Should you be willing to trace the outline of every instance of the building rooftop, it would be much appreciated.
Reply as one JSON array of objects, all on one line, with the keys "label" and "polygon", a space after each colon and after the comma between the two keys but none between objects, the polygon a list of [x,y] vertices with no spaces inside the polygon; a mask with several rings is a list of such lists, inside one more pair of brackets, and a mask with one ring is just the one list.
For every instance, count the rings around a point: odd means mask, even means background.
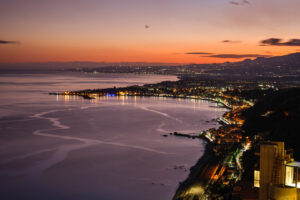
[{"label": "building rooftop", "polygon": [[300,168],[300,162],[295,161],[293,162],[287,163],[286,166],[294,167],[299,168]]}]

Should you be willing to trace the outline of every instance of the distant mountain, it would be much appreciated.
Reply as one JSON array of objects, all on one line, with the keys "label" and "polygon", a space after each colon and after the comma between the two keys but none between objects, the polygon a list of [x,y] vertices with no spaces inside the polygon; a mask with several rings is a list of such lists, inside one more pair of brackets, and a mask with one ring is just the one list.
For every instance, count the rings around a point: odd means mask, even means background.
[{"label": "distant mountain", "polygon": [[277,62],[277,65],[286,65],[284,64],[298,65],[299,67],[300,61],[300,52],[296,52],[298,53],[294,53],[282,56],[278,56],[266,58],[264,57],[259,57],[252,61],[255,61],[253,62],[259,61],[264,62],[266,64],[276,64]]},{"label": "distant mountain", "polygon": [[210,73],[219,73],[224,75],[237,76],[259,77],[263,76],[264,77],[299,77],[300,73],[300,53],[294,53],[289,55],[264,58],[266,57],[259,57],[253,60],[247,59],[241,62],[220,64],[213,67],[214,69],[207,71]]},{"label": "distant mountain", "polygon": [[300,53],[295,53],[287,55],[266,58],[264,57],[259,57],[255,59],[250,61],[246,60],[240,63],[245,66],[248,66],[246,65],[255,66],[260,66],[265,69],[270,68],[268,69],[273,69],[278,71],[291,70],[297,70],[299,73],[300,67]]}]

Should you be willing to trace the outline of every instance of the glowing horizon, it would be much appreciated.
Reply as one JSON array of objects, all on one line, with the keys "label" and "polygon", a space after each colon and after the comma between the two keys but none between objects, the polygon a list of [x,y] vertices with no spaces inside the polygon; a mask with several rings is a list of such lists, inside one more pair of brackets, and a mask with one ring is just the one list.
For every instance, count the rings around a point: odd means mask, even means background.
[{"label": "glowing horizon", "polygon": [[[300,43],[298,39],[300,31],[300,24],[298,23],[300,2],[296,0],[283,1],[279,0],[251,0],[247,1],[207,0],[155,0],[151,1],[143,0],[89,0],[85,1],[75,0],[58,0],[46,1],[30,0],[26,1],[16,0],[3,0],[0,9],[0,62],[67,62],[80,61],[103,62],[134,62],[179,63],[218,63],[228,61],[232,62],[259,56],[274,56],[292,53],[300,50]],[[277,38],[283,40],[268,40],[271,38]]]}]

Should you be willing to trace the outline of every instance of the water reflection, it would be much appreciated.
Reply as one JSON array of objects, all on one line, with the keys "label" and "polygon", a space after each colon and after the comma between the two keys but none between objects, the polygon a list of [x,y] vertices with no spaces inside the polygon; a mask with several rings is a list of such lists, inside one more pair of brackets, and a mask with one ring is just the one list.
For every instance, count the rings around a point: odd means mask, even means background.
[{"label": "water reflection", "polygon": [[189,109],[193,109],[194,113],[195,112],[204,108],[207,107],[207,109],[213,110],[216,112],[224,112],[225,108],[218,104],[219,103],[212,102],[211,101],[209,105],[206,104],[210,101],[199,99],[177,98],[159,97],[155,97],[133,96],[129,96],[125,95],[119,96],[93,96],[96,98],[90,99],[85,99],[82,97],[75,95],[57,95],[56,97],[56,101],[59,102],[69,103],[80,102],[95,104],[102,103],[111,103],[118,104],[123,106],[127,105],[131,105],[135,106],[139,104],[144,104],[150,101],[152,102],[156,102],[155,106],[162,107],[169,107],[173,104],[177,104],[177,106],[181,107],[185,107]]}]

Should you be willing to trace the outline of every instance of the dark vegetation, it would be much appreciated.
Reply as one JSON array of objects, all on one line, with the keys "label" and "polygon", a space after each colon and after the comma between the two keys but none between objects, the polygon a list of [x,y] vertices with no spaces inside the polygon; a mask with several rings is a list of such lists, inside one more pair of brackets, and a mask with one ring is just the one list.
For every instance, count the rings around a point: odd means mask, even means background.
[{"label": "dark vegetation", "polygon": [[265,140],[284,141],[287,146],[294,149],[294,157],[299,160],[300,158],[300,88],[294,88],[292,89],[287,89],[276,92],[268,95],[252,107],[245,111],[243,114],[246,120],[243,126],[243,128],[249,136],[253,136],[255,134],[261,134],[264,136]]}]

